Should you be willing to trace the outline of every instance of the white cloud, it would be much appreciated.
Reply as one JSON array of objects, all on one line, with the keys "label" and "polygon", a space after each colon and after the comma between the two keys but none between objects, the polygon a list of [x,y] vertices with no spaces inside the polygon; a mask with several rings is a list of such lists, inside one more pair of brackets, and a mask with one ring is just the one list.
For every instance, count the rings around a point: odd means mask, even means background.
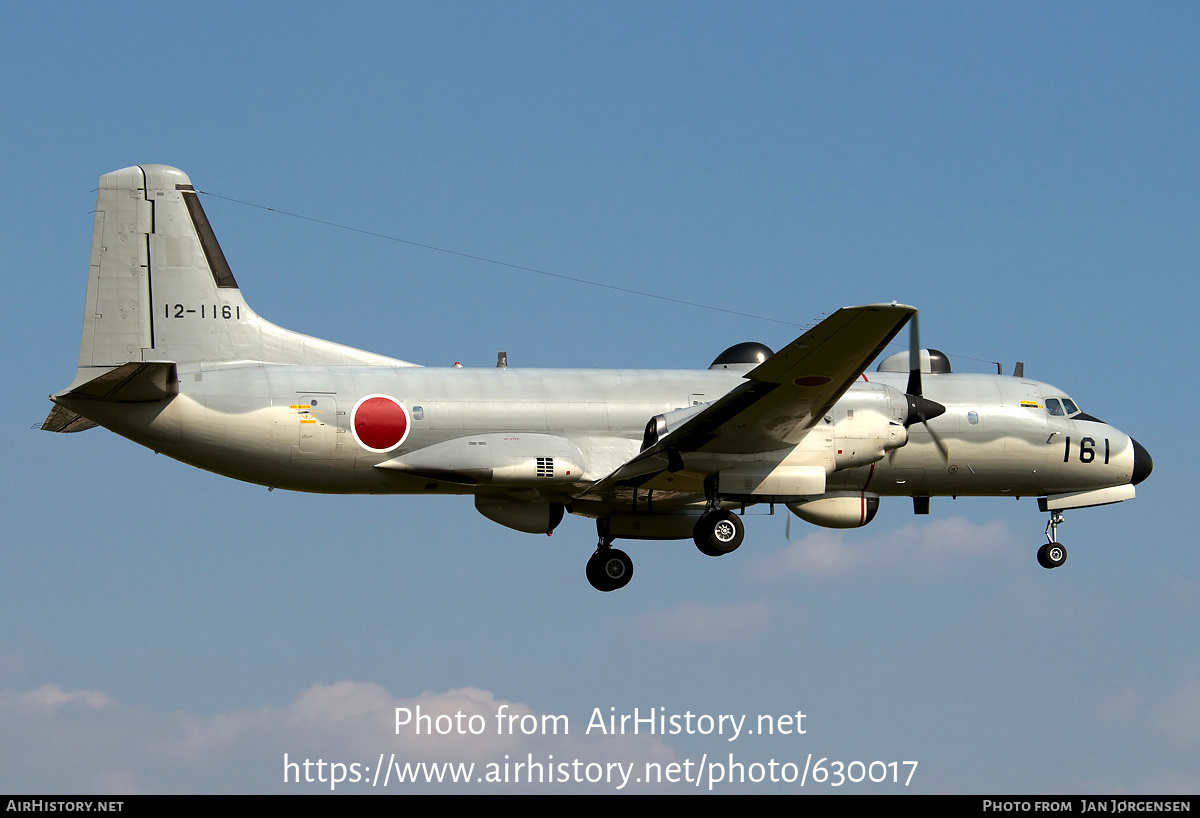
[{"label": "white cloud", "polygon": [[[400,699],[378,684],[344,681],[311,686],[284,707],[267,707],[207,715],[145,712],[115,701],[98,691],[65,691],[53,684],[31,691],[0,690],[0,787],[9,791],[126,793],[149,792],[300,792],[331,789],[329,784],[284,784],[284,753],[291,763],[323,760],[374,770],[382,754],[386,764],[410,762],[543,763],[620,761],[625,764],[675,760],[673,751],[655,736],[583,736],[589,714],[571,714],[566,735],[563,724],[523,703],[498,700],[490,691],[469,687]],[[579,789],[573,783],[527,785],[529,790],[549,792]],[[346,782],[338,791],[366,792],[371,786]],[[396,730],[396,707],[410,715],[409,723]],[[502,730],[498,729],[497,712],[516,718]],[[420,736],[414,727],[418,711],[422,717]],[[502,791],[520,791],[514,784]]]},{"label": "white cloud", "polygon": [[1185,744],[1193,744],[1200,743],[1200,676],[1191,679],[1170,695],[1156,711],[1154,717],[1155,726],[1170,738]]},{"label": "white cloud", "polygon": [[64,707],[75,706],[94,709],[110,706],[114,703],[106,694],[96,691],[64,691],[59,685],[47,684],[35,690],[27,692],[8,690],[0,691],[0,712],[11,710],[27,710],[36,712],[53,713]]},{"label": "white cloud", "polygon": [[[1103,721],[1114,724],[1152,730],[1178,744],[1187,745],[1200,745],[1200,675],[1193,675],[1156,705],[1145,702],[1146,696],[1132,689],[1117,693],[1100,703],[1096,713]],[[1180,755],[1172,752],[1167,755],[1178,755],[1177,763],[1166,763],[1136,785],[1132,792],[1171,794],[1194,794],[1200,784],[1200,778],[1188,753]],[[1160,739],[1153,742],[1155,746],[1163,744]]]},{"label": "white cloud", "polygon": [[994,556],[1004,551],[1006,545],[1014,539],[1007,526],[998,520],[978,525],[961,518],[947,518],[921,524],[908,524],[899,528],[877,532],[820,530],[811,533],[774,555],[758,562],[750,570],[762,579],[782,578],[803,574],[824,577],[871,571],[917,570],[925,573],[959,561]]},{"label": "white cloud", "polygon": [[669,609],[649,612],[635,618],[633,623],[639,634],[650,638],[668,641],[682,641],[706,643],[727,641],[761,633],[767,628],[770,618],[766,603],[759,601],[724,605],[710,605],[695,603],[684,604]]}]

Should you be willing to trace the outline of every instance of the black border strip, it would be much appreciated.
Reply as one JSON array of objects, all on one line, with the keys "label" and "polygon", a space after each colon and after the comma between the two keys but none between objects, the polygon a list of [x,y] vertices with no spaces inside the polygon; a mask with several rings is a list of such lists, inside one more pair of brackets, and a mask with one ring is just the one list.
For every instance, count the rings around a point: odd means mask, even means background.
[{"label": "black border strip", "polygon": [[239,288],[221,249],[196,193],[192,191],[181,191],[197,234],[199,238],[215,282],[218,288]]}]

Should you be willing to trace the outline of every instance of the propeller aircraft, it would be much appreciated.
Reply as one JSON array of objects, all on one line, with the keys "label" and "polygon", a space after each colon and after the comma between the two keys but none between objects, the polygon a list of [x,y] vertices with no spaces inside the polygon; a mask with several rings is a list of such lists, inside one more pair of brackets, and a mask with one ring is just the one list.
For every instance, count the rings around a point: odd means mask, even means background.
[{"label": "propeller aircraft", "polygon": [[[292,332],[261,319],[245,302],[189,177],[173,167],[145,164],[103,175],[99,182],[78,371],[67,388],[49,397],[54,404],[42,428],[75,433],[97,425],[195,467],[268,487],[320,493],[473,494],[476,509],[492,521],[523,532],[550,534],[568,513],[595,519],[599,542],[585,569],[597,590],[612,591],[630,582],[634,564],[615,539],[692,539],[703,554],[718,557],[736,550],[745,536],[741,512],[755,504],[782,504],[804,521],[834,528],[861,527],[873,520],[881,497],[911,497],[916,514],[927,514],[934,496],[1034,496],[1050,517],[1037,559],[1047,569],[1063,564],[1067,552],[1056,536],[1065,510],[1129,500],[1153,467],[1148,452],[1128,435],[1085,413],[1062,389],[1023,377],[952,373],[944,353],[919,348],[915,308],[894,303],[841,308],[776,353],[756,342],[733,345],[701,371],[511,369],[501,352],[495,368],[429,368]],[[869,376],[865,370],[908,323],[911,350],[885,358]]]}]

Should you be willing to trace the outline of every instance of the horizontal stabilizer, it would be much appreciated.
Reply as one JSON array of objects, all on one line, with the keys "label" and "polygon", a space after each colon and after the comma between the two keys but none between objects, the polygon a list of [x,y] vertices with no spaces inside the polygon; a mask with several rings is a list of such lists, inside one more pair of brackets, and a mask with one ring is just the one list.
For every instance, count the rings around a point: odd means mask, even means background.
[{"label": "horizontal stabilizer", "polygon": [[99,425],[79,415],[73,411],[62,406],[55,405],[40,428],[46,431],[66,433],[85,431]]},{"label": "horizontal stabilizer", "polygon": [[154,402],[166,399],[178,394],[178,381],[176,363],[167,361],[152,362],[130,362],[122,365],[69,390],[65,395],[122,403]]},{"label": "horizontal stabilizer", "polygon": [[[176,364],[172,362],[161,361],[157,362],[132,362],[119,366],[51,398],[56,401],[60,398],[79,398],[114,403],[152,403],[170,398],[178,393],[178,380]],[[98,425],[63,405],[55,405],[40,428],[54,432],[73,432],[84,431]]]}]

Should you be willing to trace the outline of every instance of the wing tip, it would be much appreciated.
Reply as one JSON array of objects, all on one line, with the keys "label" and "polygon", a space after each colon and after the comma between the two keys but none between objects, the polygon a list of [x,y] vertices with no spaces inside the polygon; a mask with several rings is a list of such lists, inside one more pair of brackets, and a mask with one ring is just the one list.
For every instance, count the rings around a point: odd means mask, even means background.
[{"label": "wing tip", "polygon": [[855,310],[894,311],[913,314],[919,311],[915,307],[893,301],[885,303],[872,303],[845,307],[842,309]]}]

